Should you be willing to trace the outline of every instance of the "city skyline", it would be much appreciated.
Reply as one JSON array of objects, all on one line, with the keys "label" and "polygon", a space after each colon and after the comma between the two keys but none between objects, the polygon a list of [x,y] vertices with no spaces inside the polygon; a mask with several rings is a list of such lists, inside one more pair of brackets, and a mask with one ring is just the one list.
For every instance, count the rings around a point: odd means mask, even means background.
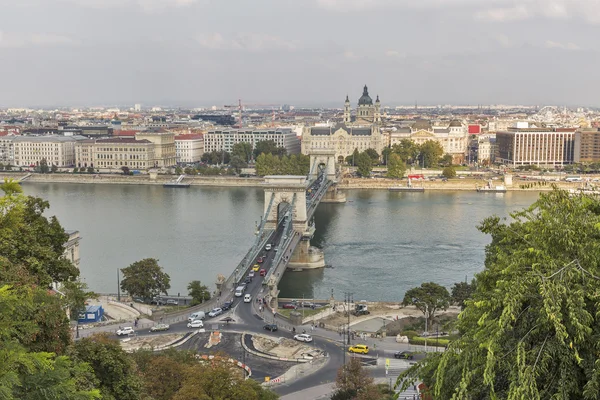
[{"label": "city skyline", "polygon": [[600,27],[600,5],[592,0],[513,1],[507,0],[424,0],[417,2],[382,0],[314,0],[301,2],[289,0],[262,0],[250,4],[240,1],[220,2],[208,0],[31,0],[17,3],[0,0],[4,12],[0,16],[0,75],[5,77],[0,97],[1,107],[80,106],[137,104],[192,107],[235,104],[240,97],[243,102],[342,107],[347,93],[353,105],[357,102],[363,84],[367,84],[373,97],[379,94],[383,106],[452,104],[475,105],[499,104],[597,106],[595,95],[600,82],[593,68],[600,58],[595,38]]}]

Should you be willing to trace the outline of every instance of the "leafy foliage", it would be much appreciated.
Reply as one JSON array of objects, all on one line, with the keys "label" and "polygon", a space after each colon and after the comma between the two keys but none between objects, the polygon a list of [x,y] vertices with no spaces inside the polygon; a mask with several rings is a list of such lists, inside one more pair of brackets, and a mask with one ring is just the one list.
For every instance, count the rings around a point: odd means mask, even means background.
[{"label": "leafy foliage", "polygon": [[201,281],[195,280],[190,282],[187,287],[189,295],[192,297],[192,301],[191,306],[199,304],[210,299],[211,297],[210,291],[207,286],[202,284]]},{"label": "leafy foliage", "polygon": [[277,147],[275,141],[271,140],[264,141],[260,141],[256,143],[254,151],[254,159],[256,160],[260,154],[270,154],[275,156],[282,157],[287,155],[287,150],[283,147]]},{"label": "leafy foliage", "polygon": [[504,224],[497,216],[486,219],[478,229],[492,236],[492,242],[486,249],[485,270],[476,276],[476,286],[471,300],[467,300],[458,322],[461,338],[450,344],[448,351],[428,357],[425,361],[406,373],[407,377],[420,377],[438,399],[600,399],[599,349],[600,325],[600,199],[583,195],[573,196],[563,191],[556,190],[540,196],[539,200],[527,209],[511,214],[513,221]]},{"label": "leafy foliage", "polygon": [[242,162],[247,163],[251,161],[253,154],[253,149],[251,143],[244,142],[240,142],[235,144],[232,149],[232,162],[237,156]]},{"label": "leafy foliage", "polygon": [[256,172],[258,176],[275,175],[306,175],[309,173],[310,165],[310,157],[306,155],[300,154],[280,157],[275,155],[262,153],[256,159]]},{"label": "leafy foliage", "polygon": [[153,298],[161,293],[167,294],[168,289],[170,289],[170,277],[167,273],[163,272],[161,267],[158,264],[158,260],[151,258],[148,258],[135,262],[128,267],[121,269],[124,276],[121,282],[121,289],[127,292],[132,296],[147,299]]},{"label": "leafy foliage", "polygon": [[364,152],[359,155],[357,163],[357,173],[362,177],[369,177],[372,170],[373,163],[371,157],[365,152]]},{"label": "leafy foliage", "polygon": [[420,152],[419,145],[409,139],[402,139],[399,144],[395,144],[392,148],[392,152],[396,154],[407,164],[411,164],[417,161],[418,156]]},{"label": "leafy foliage", "polygon": [[352,357],[347,364],[343,365],[338,369],[335,387],[336,389],[331,398],[333,400],[379,400],[383,398],[380,388],[374,384],[374,380],[362,366],[360,358]]},{"label": "leafy foliage", "polygon": [[43,173],[45,174],[50,172],[50,169],[47,161],[46,158],[42,158],[38,166],[39,172]]},{"label": "leafy foliage", "polygon": [[449,307],[450,295],[445,287],[439,285],[433,282],[429,282],[427,283],[422,283],[420,287],[413,288],[407,291],[405,295],[402,303],[404,306],[413,305],[423,313],[431,321],[434,317],[437,310],[445,310]]},{"label": "leafy foliage", "polygon": [[433,140],[428,140],[423,143],[419,146],[420,154],[420,159],[424,168],[430,168],[438,165],[439,161],[443,154],[443,149],[442,145],[438,142]]},{"label": "leafy foliage", "polygon": [[371,159],[373,165],[375,165],[379,164],[380,160],[380,156],[375,149],[369,148],[364,151]]},{"label": "leafy foliage", "polygon": [[457,174],[455,168],[452,166],[448,166],[443,169],[442,174],[444,177],[450,179],[456,177]]},{"label": "leafy foliage", "polygon": [[465,282],[461,282],[455,283],[451,290],[451,294],[452,302],[458,305],[464,309],[465,301],[471,297],[474,290],[475,284],[475,279],[471,284]]},{"label": "leafy foliage", "polygon": [[406,170],[406,166],[398,154],[393,153],[389,156],[388,163],[387,177],[392,178],[400,179],[403,177]]}]

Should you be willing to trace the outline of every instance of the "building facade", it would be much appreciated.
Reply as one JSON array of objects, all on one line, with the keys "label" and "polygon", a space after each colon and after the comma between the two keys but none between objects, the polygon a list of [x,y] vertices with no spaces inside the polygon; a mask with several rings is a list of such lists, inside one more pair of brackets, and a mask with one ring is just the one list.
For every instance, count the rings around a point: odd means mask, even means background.
[{"label": "building facade", "polygon": [[64,137],[66,136],[13,136],[14,160],[14,165],[21,167],[38,166],[44,158],[49,166],[54,165],[58,167],[71,167],[75,165],[76,161],[75,148],[77,143],[85,139],[84,137],[76,136]]},{"label": "building facade", "polygon": [[338,162],[342,163],[348,155],[352,155],[356,148],[360,153],[370,148],[381,154],[384,144],[380,128],[376,125],[364,126],[348,126],[345,124],[337,124],[332,126],[327,126],[305,127],[302,137],[302,154],[309,154],[314,150],[335,150],[335,155]]},{"label": "building facade", "polygon": [[0,163],[7,165],[14,165],[14,147],[13,140],[14,136],[0,136]]},{"label": "building facade", "polygon": [[186,135],[179,135],[175,136],[176,159],[177,163],[196,163],[201,161],[201,158],[204,152],[204,139],[202,134],[188,134]]},{"label": "building facade", "polygon": [[155,144],[146,139],[140,140],[133,138],[112,138],[110,139],[90,139],[79,142],[76,147],[76,166],[79,168],[86,168],[90,167],[100,170],[117,170],[126,167],[130,169],[136,169],[145,170],[157,167],[159,163],[155,155]]},{"label": "building facade", "polygon": [[271,129],[250,130],[242,129],[219,129],[211,130],[204,134],[204,152],[221,151],[225,151],[231,153],[235,144],[244,142],[250,143],[254,149],[258,142],[271,140],[274,141],[277,147],[284,147],[288,154],[298,154],[301,150],[300,140],[296,135],[291,128],[275,128]]},{"label": "building facade", "polygon": [[595,163],[600,162],[600,130],[597,128],[591,128],[587,129],[582,129],[575,132],[574,141],[574,163]]},{"label": "building facade", "polygon": [[69,236],[68,241],[64,244],[65,250],[63,256],[79,269],[80,267],[80,254],[79,249],[80,235],[79,231],[65,231]]},{"label": "building facade", "polygon": [[509,128],[509,130],[496,132],[496,152],[495,161],[509,166],[532,165],[553,167],[574,163],[575,145],[575,129],[565,128],[557,128],[553,129],[543,128]]},{"label": "building facade", "polygon": [[[378,95],[374,104],[372,99],[369,95],[367,86],[365,85],[363,89],[363,94],[359,99],[354,121],[359,124],[372,124],[381,122],[381,104]],[[349,97],[347,95],[344,105],[344,113],[343,120],[344,124],[349,124],[353,122],[352,118],[352,114]]]},{"label": "building facade", "polygon": [[170,132],[156,131],[144,131],[136,134],[136,139],[143,140],[147,140],[155,144],[154,152],[156,163],[156,167],[163,168],[171,167],[176,165],[175,134]]}]

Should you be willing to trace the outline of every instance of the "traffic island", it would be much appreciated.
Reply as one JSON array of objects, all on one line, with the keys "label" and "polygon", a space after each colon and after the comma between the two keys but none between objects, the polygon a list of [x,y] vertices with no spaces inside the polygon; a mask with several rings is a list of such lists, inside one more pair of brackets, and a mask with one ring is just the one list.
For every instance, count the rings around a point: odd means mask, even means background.
[{"label": "traffic island", "polygon": [[294,362],[307,362],[325,357],[322,351],[307,344],[302,342],[287,338],[276,338],[260,335],[247,333],[242,335],[241,342],[246,351],[257,356],[274,360]]}]

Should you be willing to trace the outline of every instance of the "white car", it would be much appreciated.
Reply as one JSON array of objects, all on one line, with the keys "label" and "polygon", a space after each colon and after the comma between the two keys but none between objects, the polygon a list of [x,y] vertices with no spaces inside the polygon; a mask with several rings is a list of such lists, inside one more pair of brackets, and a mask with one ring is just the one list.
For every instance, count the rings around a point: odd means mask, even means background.
[{"label": "white car", "polygon": [[266,252],[267,251],[271,250],[272,246],[271,244],[267,244],[265,247]]},{"label": "white car", "polygon": [[298,334],[294,336],[294,338],[295,340],[303,342],[312,342],[312,340],[313,340],[311,336],[307,334]]},{"label": "white car", "polygon": [[248,275],[248,277],[253,278],[255,275],[255,271],[251,270]]},{"label": "white car", "polygon": [[251,301],[251,296],[250,294],[246,294],[244,297],[244,302],[246,303],[250,303]]},{"label": "white car", "polygon": [[116,331],[117,336],[121,336],[133,334],[135,333],[134,329],[131,327],[123,327]]},{"label": "white car", "polygon": [[203,328],[203,324],[202,320],[193,320],[193,321],[188,323],[187,326],[189,328]]},{"label": "white car", "polygon": [[223,313],[223,312],[221,308],[216,308],[212,310],[208,313],[209,318],[210,317],[215,317]]}]

